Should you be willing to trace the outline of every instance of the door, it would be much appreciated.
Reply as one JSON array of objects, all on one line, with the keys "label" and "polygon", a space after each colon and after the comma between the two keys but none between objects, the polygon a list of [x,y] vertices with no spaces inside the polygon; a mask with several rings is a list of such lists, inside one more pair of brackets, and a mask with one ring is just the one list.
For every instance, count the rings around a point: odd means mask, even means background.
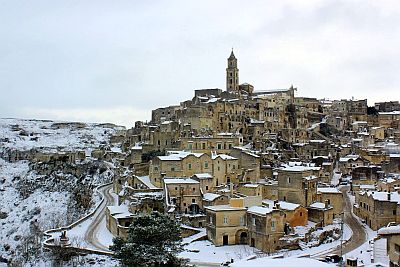
[{"label": "door", "polygon": [[223,238],[223,245],[228,245],[228,235],[224,235]]}]

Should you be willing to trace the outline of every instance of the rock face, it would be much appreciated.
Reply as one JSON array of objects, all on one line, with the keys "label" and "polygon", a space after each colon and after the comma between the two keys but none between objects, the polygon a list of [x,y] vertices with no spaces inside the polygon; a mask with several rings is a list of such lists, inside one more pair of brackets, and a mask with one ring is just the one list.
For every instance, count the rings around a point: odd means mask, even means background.
[{"label": "rock face", "polygon": [[[33,263],[39,260],[46,262],[50,259],[41,251],[41,244],[43,237],[43,231],[50,229],[68,225],[89,212],[98,200],[93,194],[95,186],[112,181],[116,173],[118,164],[111,158],[101,157],[95,158],[91,156],[93,151],[103,151],[105,156],[112,146],[115,147],[121,144],[111,144],[110,139],[120,127],[112,125],[102,125],[78,123],[54,123],[50,121],[42,121],[7,119],[0,119],[0,241],[0,260],[16,266],[25,266],[30,259]],[[29,255],[26,254],[26,248],[29,248]]]}]

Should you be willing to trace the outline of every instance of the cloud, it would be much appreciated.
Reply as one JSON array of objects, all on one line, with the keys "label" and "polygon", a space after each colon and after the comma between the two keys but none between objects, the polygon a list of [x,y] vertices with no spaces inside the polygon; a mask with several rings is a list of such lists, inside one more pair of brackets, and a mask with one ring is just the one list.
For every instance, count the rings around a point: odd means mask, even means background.
[{"label": "cloud", "polygon": [[[400,66],[400,4],[396,1],[253,1],[244,3],[240,1],[161,1],[157,2],[121,1],[114,3],[107,1],[34,1],[21,0],[5,2],[0,12],[0,32],[2,39],[0,46],[0,106],[0,115],[29,117],[28,109],[18,109],[23,106],[36,110],[35,116],[58,115],[49,111],[60,110],[66,120],[78,111],[89,113],[85,117],[96,119],[91,112],[116,109],[136,111],[142,114],[158,107],[176,104],[193,96],[193,90],[199,88],[225,88],[225,76],[226,60],[233,46],[239,61],[240,81],[253,84],[259,90],[297,86],[299,96],[339,98],[369,98],[369,102],[399,99]],[[121,121],[124,112],[116,112],[106,118],[113,122]]]}]

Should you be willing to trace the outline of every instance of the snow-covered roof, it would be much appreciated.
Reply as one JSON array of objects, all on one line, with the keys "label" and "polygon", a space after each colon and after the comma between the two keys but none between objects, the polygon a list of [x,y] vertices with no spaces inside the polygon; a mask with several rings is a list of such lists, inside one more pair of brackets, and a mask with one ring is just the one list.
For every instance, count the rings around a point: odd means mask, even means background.
[{"label": "snow-covered roof", "polygon": [[272,208],[263,207],[259,206],[253,206],[249,208],[248,207],[248,212],[251,213],[260,215],[264,215],[268,214],[272,212]]},{"label": "snow-covered roof", "polygon": [[400,111],[393,111],[391,112],[379,112],[379,115],[400,115]]},{"label": "snow-covered roof", "polygon": [[213,211],[231,211],[246,210],[246,208],[242,207],[233,207],[229,205],[217,205],[213,206],[206,206],[203,208]]},{"label": "snow-covered roof", "polygon": [[151,182],[149,176],[137,176],[137,179],[145,185],[150,189],[158,189],[158,187],[154,186]]},{"label": "snow-covered roof", "polygon": [[213,193],[205,193],[203,196],[203,200],[208,201],[213,201],[219,197],[221,196],[221,195]]},{"label": "snow-covered roof", "polygon": [[237,160],[237,158],[224,154],[214,154],[213,152],[212,157],[213,160],[219,157],[220,158],[223,160]]},{"label": "snow-covered roof", "polygon": [[[326,203],[319,202],[315,202],[313,203],[308,207],[314,209],[324,210],[326,209],[325,204]],[[329,205],[328,209],[331,208]]]},{"label": "snow-covered roof", "polygon": [[[291,211],[295,210],[296,209],[301,206],[298,204],[292,203],[284,201],[278,201],[278,203],[280,207],[280,209]],[[267,208],[273,208],[275,204],[274,200],[266,199],[261,202],[269,207]]]},{"label": "snow-covered roof", "polygon": [[378,230],[378,234],[381,235],[387,235],[396,234],[400,234],[400,225],[398,225],[394,226],[384,227]]},{"label": "snow-covered roof", "polygon": [[[367,194],[368,197],[371,197],[371,195],[373,199],[379,201],[384,201],[395,202],[398,204],[400,204],[400,194],[397,192],[393,192],[387,193],[389,192],[371,191],[367,191],[369,192],[361,192],[360,195],[363,194]],[[390,201],[389,198],[389,193],[390,195]]]},{"label": "snow-covered roof", "polygon": [[331,187],[318,187],[317,190],[317,192],[324,193],[331,193],[342,194],[337,188]]},{"label": "snow-covered roof", "polygon": [[199,181],[194,180],[190,178],[164,178],[163,180],[165,184],[199,184]]},{"label": "snow-covered roof", "polygon": [[339,160],[339,162],[348,162],[350,160],[356,160],[360,158],[359,155],[348,155],[344,157],[341,157]]},{"label": "snow-covered roof", "polygon": [[198,158],[205,154],[203,153],[196,153],[184,151],[169,151],[167,156],[158,156],[159,159],[163,161],[176,161],[181,160],[185,158],[190,155],[192,155]]},{"label": "snow-covered roof", "polygon": [[199,179],[211,179],[212,177],[212,175],[208,173],[198,173],[193,175],[195,176]]},{"label": "snow-covered roof", "polygon": [[322,168],[320,167],[315,167],[314,165],[302,163],[300,162],[290,162],[287,164],[282,164],[284,165],[280,167],[279,170],[286,171],[299,172],[312,170],[314,171],[318,171]]},{"label": "snow-covered roof", "polygon": [[246,184],[242,186],[252,188],[256,188],[260,185],[258,184]]}]

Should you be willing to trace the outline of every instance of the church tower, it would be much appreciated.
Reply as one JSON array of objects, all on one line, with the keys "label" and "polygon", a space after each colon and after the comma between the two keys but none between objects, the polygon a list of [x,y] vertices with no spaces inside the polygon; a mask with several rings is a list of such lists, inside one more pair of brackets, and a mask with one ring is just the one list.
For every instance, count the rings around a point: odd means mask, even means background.
[{"label": "church tower", "polygon": [[228,61],[228,65],[226,69],[226,88],[228,92],[238,92],[239,90],[239,70],[237,67],[237,60],[234,54],[232,49],[230,56],[227,61]]}]

